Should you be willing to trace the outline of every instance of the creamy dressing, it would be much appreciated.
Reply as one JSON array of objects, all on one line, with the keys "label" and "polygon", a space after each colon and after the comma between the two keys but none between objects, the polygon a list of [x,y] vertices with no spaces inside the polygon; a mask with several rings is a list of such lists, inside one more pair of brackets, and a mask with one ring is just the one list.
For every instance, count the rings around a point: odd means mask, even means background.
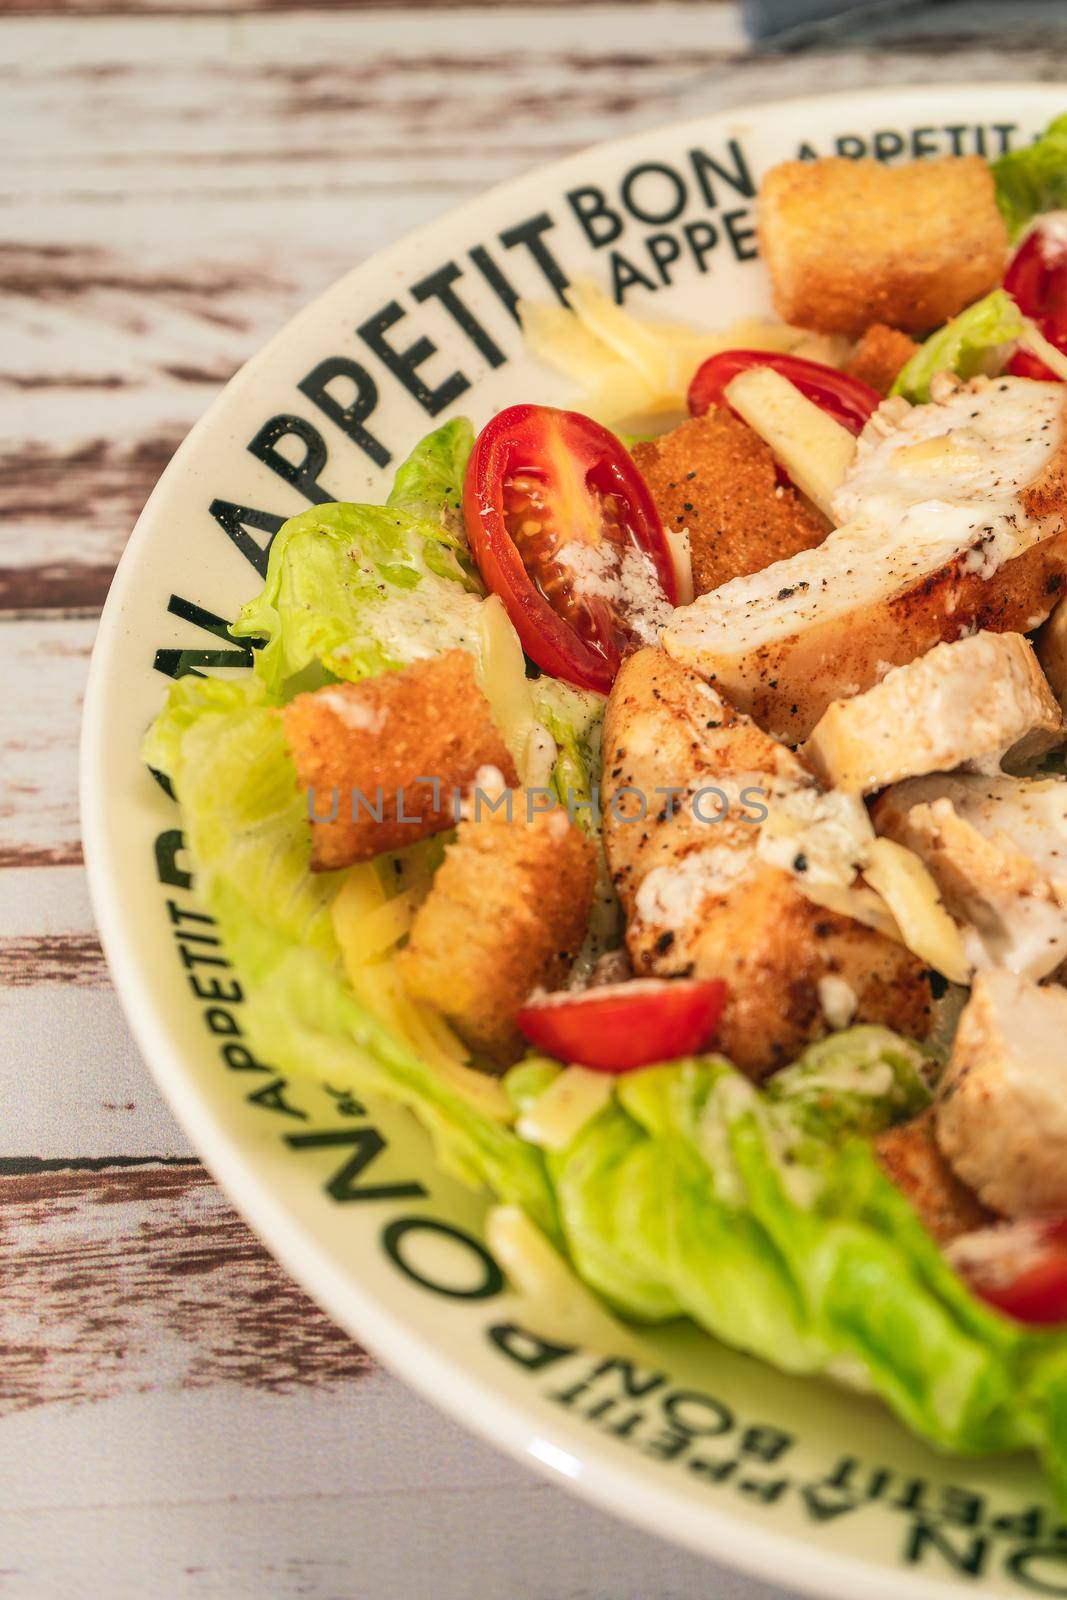
[{"label": "creamy dressing", "polygon": [[573,589],[578,598],[603,599],[623,618],[634,636],[643,645],[655,644],[674,611],[664,593],[651,557],[633,545],[619,546],[610,540],[602,539],[596,543],[583,540],[572,540],[557,552],[556,561],[570,576]]},{"label": "creamy dressing", "polygon": [[370,705],[350,689],[338,686],[320,691],[319,702],[327,707],[349,730],[375,733],[380,731],[386,719],[385,707]]},{"label": "creamy dressing", "polygon": [[[377,590],[377,604],[370,599],[360,608],[360,635],[372,639],[388,656],[403,662],[426,659],[458,646],[476,652],[480,628],[481,597],[466,590],[458,583],[429,572],[418,573],[418,581],[410,588],[383,581],[375,568],[353,556],[363,581]],[[341,663],[352,653],[341,645],[331,655]]]}]

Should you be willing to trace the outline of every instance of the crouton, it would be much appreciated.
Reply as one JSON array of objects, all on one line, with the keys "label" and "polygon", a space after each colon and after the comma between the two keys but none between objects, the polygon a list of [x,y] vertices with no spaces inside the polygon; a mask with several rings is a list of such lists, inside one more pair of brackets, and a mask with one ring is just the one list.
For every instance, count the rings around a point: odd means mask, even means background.
[{"label": "crouton", "polygon": [[846,374],[862,381],[884,396],[888,394],[902,369],[920,347],[904,333],[883,323],[875,323],[866,329],[844,368]]},{"label": "crouton", "polygon": [[509,784],[518,782],[511,756],[493,723],[489,704],[477,683],[470,653],[457,649],[406,668],[355,683],[343,683],[296,696],[282,712],[285,733],[293,755],[299,787],[308,793],[313,871],[340,868],[404,846],[455,825],[455,791],[465,791],[481,766],[496,766]]},{"label": "crouton", "polygon": [[[627,945],[636,976],[723,978],[728,988],[717,1038],[718,1047],[755,1080],[789,1063],[832,1025],[825,1008],[845,994],[858,1021],[885,1023],[918,1038],[930,1028],[930,989],[925,967],[892,938],[809,899],[790,873],[766,859],[760,847],[766,819],[796,796],[818,798],[817,784],[802,761],[729,706],[714,690],[659,650],[644,649],[625,661],[609,697],[604,730],[604,844],[612,877],[628,919]],[[852,872],[848,833],[842,830],[842,848]],[[870,827],[857,801],[861,823]],[[798,841],[791,855],[808,847]]]},{"label": "crouton", "polygon": [[695,595],[706,593],[735,577],[744,576],[823,541],[828,525],[792,489],[778,485],[773,453],[751,428],[725,408],[714,408],[705,415],[691,419],[665,435],[634,447],[634,458],[652,494],[665,529],[689,531]]},{"label": "crouton", "polygon": [[822,716],[804,747],[804,755],[827,786],[868,794],[906,778],[1004,759],[1012,752],[1017,759],[1034,758],[1063,741],[1062,714],[1027,639],[1022,634],[982,632],[951,643],[939,644],[915,661],[891,670],[881,682],[855,697],[834,701]]},{"label": "crouton", "polygon": [[930,404],[912,407],[901,399],[886,401],[869,424],[833,508],[841,524],[821,545],[730,583],[676,611],[661,637],[666,650],[717,684],[734,703],[778,736],[792,743],[805,739],[832,701],[860,693],[878,682],[890,667],[908,663],[938,644],[977,630],[1027,633],[1045,619],[1067,582],[1067,496],[1063,386],[1013,378],[946,380]]},{"label": "crouton", "polygon": [[775,308],[786,322],[824,332],[842,332],[858,338],[875,321],[915,334],[927,333],[994,288],[1001,280],[1010,241],[996,204],[993,179],[987,163],[978,157],[954,157],[890,167],[874,161],[838,158],[788,162],[771,170],[761,183],[758,205],[759,245],[771,275]]},{"label": "crouton", "polygon": [[962,1235],[987,1225],[997,1219],[982,1204],[974,1193],[958,1179],[940,1150],[935,1137],[935,1112],[931,1107],[918,1117],[884,1131],[874,1141],[876,1155],[887,1175],[912,1204],[927,1230],[937,1243],[944,1245]]},{"label": "crouton", "polygon": [[510,791],[493,811],[484,804],[460,824],[456,840],[448,847],[429,894],[416,915],[408,946],[396,957],[403,980],[411,995],[437,1008],[472,1049],[507,1065],[522,1053],[522,1041],[513,1016],[534,989],[560,987],[583,940],[594,893],[597,857],[591,840],[558,809],[529,812],[527,793]]}]

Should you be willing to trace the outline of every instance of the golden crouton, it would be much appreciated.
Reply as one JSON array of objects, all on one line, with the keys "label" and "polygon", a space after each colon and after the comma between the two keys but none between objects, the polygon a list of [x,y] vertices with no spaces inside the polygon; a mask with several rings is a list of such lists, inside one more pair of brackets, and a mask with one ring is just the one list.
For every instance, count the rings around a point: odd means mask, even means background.
[{"label": "golden crouton", "polygon": [[282,714],[301,789],[307,791],[312,829],[312,868],[319,871],[343,867],[404,846],[455,825],[455,791],[464,792],[482,766],[496,767],[508,783],[518,782],[512,759],[492,720],[489,704],[476,683],[472,656],[458,648],[398,672],[390,672],[356,683],[343,683],[296,696]]},{"label": "golden crouton", "polygon": [[876,323],[867,328],[844,368],[846,374],[865,383],[884,396],[888,394],[900,372],[920,347],[904,333],[883,323]]},{"label": "golden crouton", "polygon": [[408,945],[397,958],[405,985],[413,996],[438,1008],[470,1047],[506,1065],[521,1055],[522,1043],[513,1015],[536,987],[559,988],[583,940],[594,893],[597,860],[591,840],[558,809],[529,811],[527,791],[511,791],[501,797],[501,809],[489,810],[485,799],[461,826],[416,917]]},{"label": "golden crouton", "polygon": [[633,456],[652,494],[664,526],[673,531],[688,529],[691,545],[694,591],[698,595],[711,591],[732,578],[753,573],[778,560],[821,543],[829,529],[822,519],[792,489],[778,485],[773,453],[751,428],[725,408],[714,408],[705,415],[690,420],[661,437],[635,446]]},{"label": "golden crouton", "polygon": [[776,309],[786,322],[817,330],[860,336],[871,323],[879,322],[920,335],[930,331],[994,288],[1002,278],[1008,247],[1007,232],[996,203],[990,167],[980,157],[952,157],[891,168],[875,161],[836,157],[806,162],[793,160],[769,171],[759,193],[759,244],[771,276]]},{"label": "golden crouton", "polygon": [[939,1244],[946,1244],[964,1234],[988,1225],[997,1219],[955,1175],[935,1141],[935,1111],[931,1108],[910,1121],[884,1131],[875,1139],[875,1153],[887,1175],[912,1204],[927,1230]]}]

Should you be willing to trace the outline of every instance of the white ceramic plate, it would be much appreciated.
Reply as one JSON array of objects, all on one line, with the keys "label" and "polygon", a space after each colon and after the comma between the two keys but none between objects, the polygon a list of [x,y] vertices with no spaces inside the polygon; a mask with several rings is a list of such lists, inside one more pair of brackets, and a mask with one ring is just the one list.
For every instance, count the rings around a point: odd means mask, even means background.
[{"label": "white ceramic plate", "polygon": [[[109,962],[140,1047],[185,1129],[213,1173],[288,1271],[348,1330],[418,1388],[484,1435],[628,1519],[788,1587],[848,1597],[943,1596],[963,1585],[1001,1595],[1067,1596],[1067,1530],[1058,1530],[1036,1468],[1017,1459],[975,1463],[937,1458],[875,1405],[819,1382],[793,1380],[678,1328],[650,1337],[648,1365],[636,1371],[581,1350],[544,1346],[521,1330],[517,1307],[479,1238],[484,1202],[437,1174],[423,1133],[406,1114],[356,1105],[252,1063],[237,1033],[241,1014],[232,979],[200,915],[185,873],[175,809],[138,761],[138,743],[176,670],[243,663],[222,625],[259,586],[264,539],[310,499],[380,499],[394,464],[436,420],[462,410],[478,424],[515,401],[572,402],[568,388],[529,360],[506,302],[511,292],[545,298],[561,275],[583,273],[623,287],[627,307],[715,328],[768,304],[764,272],[753,251],[753,187],[768,165],[809,152],[901,156],[988,152],[1027,140],[1067,105],[1067,89],[1008,85],[865,92],[714,115],[591,150],[495,190],[357,268],[291,323],[231,383],[174,457],[139,521],[114,580],[94,655],[83,729],[83,822],[92,896]],[[475,319],[473,338],[440,298],[450,285]],[[371,1128],[385,1141],[369,1177],[356,1172],[372,1145]]]}]

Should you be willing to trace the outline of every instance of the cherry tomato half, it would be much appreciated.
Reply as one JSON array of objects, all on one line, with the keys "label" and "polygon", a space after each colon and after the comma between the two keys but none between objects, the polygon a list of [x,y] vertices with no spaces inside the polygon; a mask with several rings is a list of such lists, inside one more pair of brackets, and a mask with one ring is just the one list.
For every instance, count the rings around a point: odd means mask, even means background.
[{"label": "cherry tomato half", "polygon": [[503,411],[483,429],[472,452],[465,481],[464,517],[472,551],[486,585],[501,598],[526,653],[543,670],[579,686],[608,692],[625,652],[643,643],[640,612],[677,601],[676,577],[667,542],[652,496],[627,451],[616,437],[583,414],[521,404]]},{"label": "cherry tomato half", "polygon": [[690,415],[702,416],[714,405],[725,403],[724,396],[727,386],[739,373],[758,366],[769,367],[793,383],[798,390],[854,435],[858,435],[875,409],[882,403],[882,396],[863,382],[824,364],[798,357],[751,350],[738,349],[716,353],[701,365],[691,383],[688,394]]},{"label": "cherry tomato half", "polygon": [[[1025,239],[1009,265],[1004,281],[1004,288],[1014,299],[1023,313],[1037,323],[1042,333],[1055,346],[1067,354],[1067,230],[1044,227],[1039,222]],[[1018,350],[1006,369],[1013,375],[1051,381],[1062,381],[1036,357],[1024,350]]]},{"label": "cherry tomato half", "polygon": [[723,981],[640,979],[576,992],[560,992],[532,999],[516,1013],[516,1024],[533,1045],[560,1060],[599,1071],[618,1074],[692,1053],[707,1045],[721,1017],[726,993]]},{"label": "cherry tomato half", "polygon": [[997,1225],[957,1239],[950,1250],[950,1259],[977,1295],[1006,1314],[1031,1325],[1067,1324],[1067,1218],[1028,1220]]}]

